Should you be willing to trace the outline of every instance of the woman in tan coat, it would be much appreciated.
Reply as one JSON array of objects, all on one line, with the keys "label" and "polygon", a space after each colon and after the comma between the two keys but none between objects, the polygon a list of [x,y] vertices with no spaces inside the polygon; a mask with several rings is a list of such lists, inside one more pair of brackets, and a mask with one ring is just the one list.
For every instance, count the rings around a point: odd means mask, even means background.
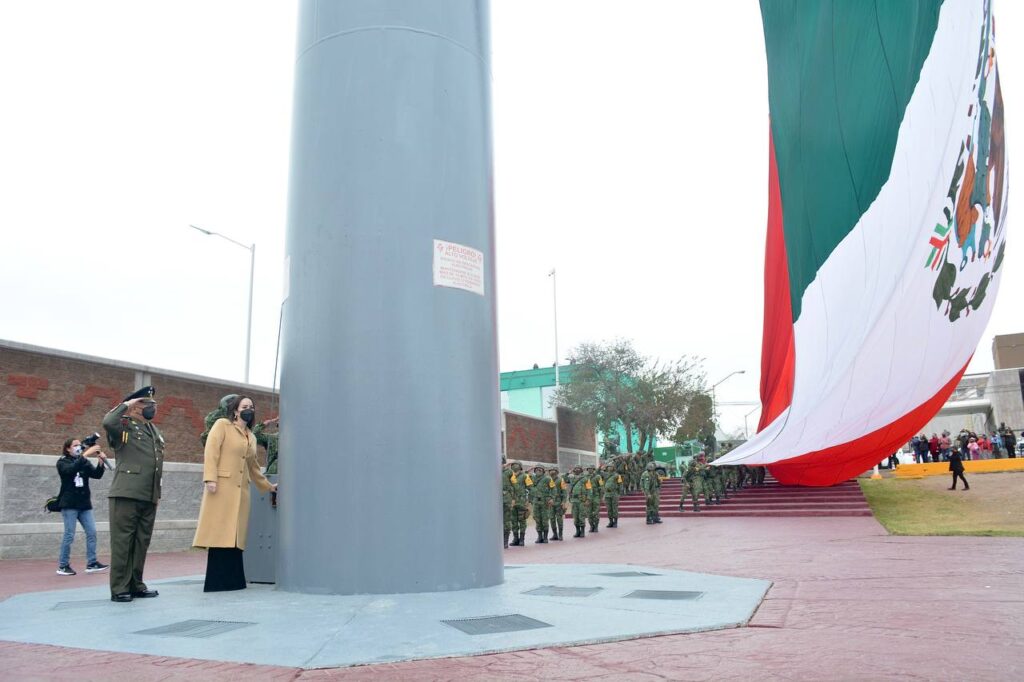
[{"label": "woman in tan coat", "polygon": [[255,421],[255,409],[251,398],[239,394],[228,404],[226,410],[228,418],[217,419],[208,436],[204,453],[204,489],[194,546],[208,548],[208,561],[204,592],[245,589],[246,585],[242,554],[245,547],[250,509],[250,480],[263,492],[276,490],[277,486],[269,482],[260,470],[256,457],[256,441],[251,429]]}]

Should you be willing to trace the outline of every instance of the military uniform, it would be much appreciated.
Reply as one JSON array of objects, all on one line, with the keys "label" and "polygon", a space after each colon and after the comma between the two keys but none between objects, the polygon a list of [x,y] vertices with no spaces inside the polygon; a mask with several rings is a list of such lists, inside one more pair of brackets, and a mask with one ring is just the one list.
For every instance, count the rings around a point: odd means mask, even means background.
[{"label": "military uniform", "polygon": [[569,481],[569,493],[572,511],[572,516],[576,530],[574,537],[585,537],[585,525],[590,502],[593,496],[593,486],[589,478],[583,474],[581,467],[576,467]]},{"label": "military uniform", "polygon": [[548,471],[548,477],[554,485],[552,492],[552,507],[549,519],[550,531],[550,540],[559,541],[563,540],[564,517],[566,512],[565,506],[568,496],[568,485],[564,477],[558,472],[557,468],[550,468]]},{"label": "military uniform", "polygon": [[127,401],[137,398],[151,398],[156,392],[151,386],[129,396],[103,418],[103,426],[116,460],[116,469],[109,493],[110,540],[111,550],[110,583],[112,598],[116,601],[128,601],[132,598],[157,596],[157,591],[149,591],[143,580],[143,573],[148,549],[152,536],[161,489],[165,442],[159,430],[149,419],[138,420],[127,416]]},{"label": "military uniform", "polygon": [[514,509],[515,487],[510,479],[512,472],[508,465],[502,467],[501,480],[503,519],[504,545],[506,549],[509,547],[509,537],[512,532],[514,525]]},{"label": "military uniform", "polygon": [[609,464],[605,469],[604,488],[604,498],[608,516],[608,521],[607,528],[616,528],[619,515],[619,499],[624,486],[624,479],[621,473],[616,472],[613,465]]},{"label": "military uniform", "polygon": [[653,463],[649,463],[641,477],[641,488],[645,496],[647,517],[647,523],[648,525],[662,522],[659,513],[661,480],[656,471]]},{"label": "military uniform", "polygon": [[512,530],[514,539],[510,546],[523,546],[528,515],[530,511],[529,504],[530,493],[529,489],[534,484],[528,473],[522,471],[522,465],[516,462],[511,465],[511,472],[509,480],[513,487],[513,497]]},{"label": "military uniform", "polygon": [[599,471],[593,466],[587,466],[587,475],[591,482],[593,494],[587,509],[587,519],[590,525],[590,531],[595,533],[599,531],[599,517],[603,496],[603,490],[604,480]]},{"label": "military uniform", "polygon": [[544,544],[548,542],[547,536],[548,532],[549,517],[553,512],[553,495],[555,484],[546,474],[543,466],[534,467],[533,485],[530,489],[530,497],[537,536],[536,543]]},{"label": "military uniform", "polygon": [[[699,455],[691,459],[687,467],[684,477],[686,481],[688,490],[692,498],[693,512],[700,512],[700,495],[705,494],[705,504],[707,501],[707,495],[704,489],[704,470],[706,466],[701,455]],[[680,510],[683,510],[684,506],[685,496],[680,503]]]}]

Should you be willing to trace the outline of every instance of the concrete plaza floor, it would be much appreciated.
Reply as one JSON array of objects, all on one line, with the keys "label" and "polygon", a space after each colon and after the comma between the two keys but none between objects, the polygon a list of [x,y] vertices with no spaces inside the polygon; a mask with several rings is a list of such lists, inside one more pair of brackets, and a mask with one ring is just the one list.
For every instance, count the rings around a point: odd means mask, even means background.
[{"label": "concrete plaza floor", "polygon": [[[598,644],[322,670],[210,662],[192,659],[105,652],[45,645],[0,642],[0,679],[35,680],[222,680],[233,675],[239,679],[466,680],[543,680],[556,679],[619,680],[1009,680],[1024,679],[1024,538],[889,536],[872,518],[702,519],[686,517],[647,527],[641,519],[621,520],[620,527],[581,539],[507,550],[507,563],[613,563],[771,580],[774,584],[747,627]],[[0,564],[0,596],[105,584],[105,575],[55,576],[53,561],[7,561]],[[201,553],[151,555],[146,579],[174,578],[202,573],[205,557]],[[75,625],[84,640],[106,636],[85,625]]]}]

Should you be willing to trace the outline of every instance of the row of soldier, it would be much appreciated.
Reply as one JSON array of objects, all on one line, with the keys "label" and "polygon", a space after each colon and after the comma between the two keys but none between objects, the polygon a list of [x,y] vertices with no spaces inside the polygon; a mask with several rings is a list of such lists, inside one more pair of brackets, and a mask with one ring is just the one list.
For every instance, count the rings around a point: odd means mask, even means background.
[{"label": "row of soldier", "polygon": [[[564,520],[568,509],[575,527],[575,538],[585,537],[588,525],[591,533],[598,533],[602,501],[605,506],[608,521],[606,528],[618,528],[620,497],[638,490],[644,494],[646,505],[646,524],[662,524],[659,511],[662,482],[667,478],[665,468],[656,465],[651,454],[618,456],[599,467],[577,465],[570,474],[562,475],[557,467],[535,466],[531,472],[525,472],[520,462],[502,463],[502,490],[504,547],[524,545],[528,519],[532,515],[537,533],[536,544],[563,540]],[[681,475],[683,489],[678,510],[685,511],[686,496],[692,497],[692,511],[700,512],[700,499],[703,494],[705,506],[719,504],[733,492],[749,485],[764,485],[764,467],[730,466],[709,466],[714,456],[708,457],[702,452],[692,459]]]}]

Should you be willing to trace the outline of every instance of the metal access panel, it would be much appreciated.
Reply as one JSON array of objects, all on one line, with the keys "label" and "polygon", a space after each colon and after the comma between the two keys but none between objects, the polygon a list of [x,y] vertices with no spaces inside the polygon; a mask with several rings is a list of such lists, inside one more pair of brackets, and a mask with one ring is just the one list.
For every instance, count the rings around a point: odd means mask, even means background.
[{"label": "metal access panel", "polygon": [[637,590],[625,595],[625,598],[660,600],[696,600],[703,596],[704,592],[694,591],[651,590]]},{"label": "metal access panel", "polygon": [[186,637],[195,638],[208,638],[231,631],[250,626],[256,624],[249,622],[215,621],[208,620],[187,620],[163,626],[137,631],[131,634]]},{"label": "metal access panel", "polygon": [[576,597],[589,597],[599,592],[603,589],[599,587],[572,587],[550,586],[542,586],[531,590],[523,592],[523,594],[535,596]]},{"label": "metal access panel", "polygon": [[99,599],[95,600],[89,600],[67,601],[59,602],[52,607],[51,610],[76,609],[81,608],[91,608],[106,605],[110,603],[110,599]]},{"label": "metal access panel", "polygon": [[617,577],[621,578],[632,577],[659,576],[660,574],[636,571],[624,571],[622,572],[613,572],[596,574],[599,575],[609,577]]},{"label": "metal access panel", "polygon": [[[278,520],[276,507],[272,505],[272,493],[261,493],[255,485],[251,485],[251,505],[246,548],[243,554],[245,575],[248,582],[272,584],[276,582],[277,540],[277,530]],[[273,483],[277,483],[278,475],[270,475],[266,477]]]},{"label": "metal access panel", "polygon": [[469,635],[481,635],[512,632],[551,627],[553,625],[519,614],[488,616],[460,619],[444,620],[440,621]]}]

